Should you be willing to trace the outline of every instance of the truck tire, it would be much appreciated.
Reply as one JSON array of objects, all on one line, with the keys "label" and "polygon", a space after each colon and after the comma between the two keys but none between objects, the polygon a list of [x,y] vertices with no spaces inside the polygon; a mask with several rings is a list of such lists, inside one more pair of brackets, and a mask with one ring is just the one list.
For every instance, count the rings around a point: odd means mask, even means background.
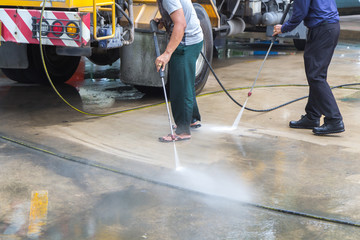
[{"label": "truck tire", "polygon": [[[210,64],[212,63],[213,53],[213,39],[212,28],[210,20],[205,9],[198,3],[194,3],[193,5],[200,21],[200,24],[203,31],[204,39],[203,47],[202,51]],[[196,67],[196,71],[195,88],[196,94],[199,94],[204,87],[206,83],[210,70],[206,63],[201,54],[200,54],[197,60]]]},{"label": "truck tire", "polygon": [[20,83],[29,83],[25,75],[24,74],[25,69],[11,69],[3,68],[1,69],[5,76],[12,80],[16,81]]},{"label": "truck tire", "polygon": [[[49,85],[49,82],[44,69],[40,52],[40,45],[33,45],[29,44],[27,49],[29,65],[28,69],[2,69],[4,74],[9,78],[15,81],[22,83],[36,83],[45,85]],[[44,57],[48,73],[49,73],[50,77],[54,84],[63,83],[70,79],[75,72],[78,66],[80,61],[80,57],[74,56],[61,56],[56,54],[56,46],[44,46]]]},{"label": "truck tire", "polygon": [[306,39],[293,39],[293,41],[295,48],[299,51],[303,51],[305,48],[306,43]]},{"label": "truck tire", "polygon": [[[46,67],[52,81],[57,84],[65,82],[70,79],[75,72],[80,62],[81,57],[77,56],[66,56],[56,55],[56,46],[44,46],[43,50]],[[29,57],[29,68],[27,69],[29,72],[29,76],[34,82],[42,84],[49,84],[43,65],[40,52],[40,45],[29,45],[28,52],[30,52]]]}]

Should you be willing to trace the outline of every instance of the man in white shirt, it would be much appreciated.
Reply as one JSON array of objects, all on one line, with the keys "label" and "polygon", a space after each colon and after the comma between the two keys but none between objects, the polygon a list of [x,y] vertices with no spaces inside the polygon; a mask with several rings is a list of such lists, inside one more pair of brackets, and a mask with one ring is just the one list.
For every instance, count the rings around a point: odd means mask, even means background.
[{"label": "man in white shirt", "polygon": [[[171,106],[174,119],[176,126],[175,136],[175,141],[186,140],[191,139],[190,126],[198,127],[201,119],[196,100],[195,89],[195,79],[196,61],[199,55],[203,45],[203,35],[201,27],[191,0],[157,0],[162,17],[159,27],[164,26],[170,35],[170,39],[163,54],[158,57],[155,62],[158,71],[164,68],[169,63],[170,96]],[[173,136],[170,135],[159,138],[160,142],[169,142],[173,141]]]}]

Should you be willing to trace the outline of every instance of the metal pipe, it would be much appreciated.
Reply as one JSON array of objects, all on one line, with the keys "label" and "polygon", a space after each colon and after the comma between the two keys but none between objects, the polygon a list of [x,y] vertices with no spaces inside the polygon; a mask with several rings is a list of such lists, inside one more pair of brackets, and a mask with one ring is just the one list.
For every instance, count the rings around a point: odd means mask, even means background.
[{"label": "metal pipe", "polygon": [[126,14],[126,13],[119,4],[116,4],[116,6],[120,12],[124,15],[127,20],[128,20],[130,29],[129,35],[129,39],[128,40],[124,40],[123,43],[125,45],[130,45],[134,40],[134,34],[135,30],[133,16],[133,2],[132,0],[128,0],[129,4],[127,6],[129,13],[129,15]]},{"label": "metal pipe", "polygon": [[218,8],[218,12],[221,12],[222,7],[225,1],[226,0],[223,0],[219,6]]},{"label": "metal pipe", "polygon": [[[165,102],[166,104],[168,117],[171,135],[171,136],[174,142],[175,139],[175,134],[174,136],[173,126],[171,118],[169,106],[168,101],[165,84],[164,80],[165,74],[161,67],[159,71],[159,72],[162,83],[163,90],[164,92]],[[153,35],[154,42],[156,55],[158,58],[160,55],[160,51],[159,47],[156,33],[157,31],[157,23],[153,20],[151,20],[150,24]]]},{"label": "metal pipe", "polygon": [[237,2],[235,6],[229,19],[227,20],[231,20],[234,16],[239,7],[240,3],[241,0],[237,0]]}]

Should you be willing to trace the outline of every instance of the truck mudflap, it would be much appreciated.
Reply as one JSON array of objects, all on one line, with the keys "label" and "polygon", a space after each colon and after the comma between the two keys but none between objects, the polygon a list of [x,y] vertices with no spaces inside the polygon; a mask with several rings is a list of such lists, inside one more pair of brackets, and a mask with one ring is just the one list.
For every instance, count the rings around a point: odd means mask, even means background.
[{"label": "truck mudflap", "polygon": [[[42,24],[42,44],[47,45],[77,47],[86,46],[90,40],[90,13],[69,12],[61,11],[44,11],[44,14]],[[27,44],[39,44],[39,27],[41,12],[40,10],[12,9],[4,9],[0,8],[0,22],[2,22],[1,41],[6,42],[13,42]]]}]

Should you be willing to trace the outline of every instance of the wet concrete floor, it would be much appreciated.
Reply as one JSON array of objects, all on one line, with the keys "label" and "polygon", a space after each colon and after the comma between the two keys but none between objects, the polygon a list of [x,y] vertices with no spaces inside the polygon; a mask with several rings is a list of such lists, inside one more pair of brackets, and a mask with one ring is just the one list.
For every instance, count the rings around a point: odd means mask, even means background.
[{"label": "wet concrete floor", "polygon": [[[85,116],[69,108],[47,87],[17,84],[2,77],[0,83],[0,110],[2,122],[0,129],[0,239],[358,239],[360,235],[360,225],[360,168],[358,164],[360,132],[358,128],[360,97],[360,86],[350,86],[333,90],[344,118],[346,133],[321,137],[312,134],[310,130],[296,130],[288,128],[288,122],[299,118],[304,113],[305,99],[271,112],[263,113],[245,111],[236,130],[229,130],[240,110],[222,91],[212,75],[198,100],[203,119],[201,128],[194,130],[190,141],[177,142],[175,146],[183,170],[175,171],[174,143],[163,144],[157,141],[158,137],[169,133],[166,109],[161,96],[149,96],[121,83],[117,76],[117,64],[110,68],[96,67],[85,60],[75,77],[67,85],[59,87],[60,92],[74,105],[87,111],[102,113],[140,108],[105,117]],[[262,71],[247,107],[258,109],[267,109],[306,95],[308,91],[303,66],[302,53],[289,46],[275,46]],[[229,47],[221,51],[220,58],[214,60],[215,72],[232,95],[242,104],[258,71],[268,45],[241,46],[230,41]],[[360,44],[342,42],[337,48],[329,70],[328,82],[333,86],[360,82]],[[310,218],[284,213],[284,211],[304,213],[318,218]],[[334,223],[325,219],[351,223],[350,225]]]}]

